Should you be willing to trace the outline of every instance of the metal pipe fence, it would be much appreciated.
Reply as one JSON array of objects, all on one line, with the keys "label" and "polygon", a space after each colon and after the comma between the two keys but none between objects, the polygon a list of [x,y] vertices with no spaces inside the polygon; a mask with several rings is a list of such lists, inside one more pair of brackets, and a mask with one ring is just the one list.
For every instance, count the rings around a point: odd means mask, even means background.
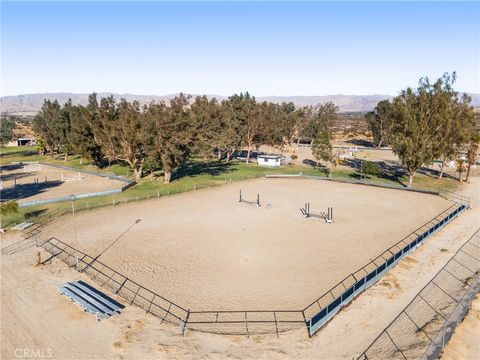
[{"label": "metal pipe fence", "polygon": [[466,205],[455,203],[443,212],[395,244],[361,268],[349,275],[305,308],[303,310],[307,325],[308,333],[310,337],[329,321],[343,307],[349,303],[357,296],[375,283],[389,270],[421,244],[428,238],[468,208]]},{"label": "metal pipe fence", "polygon": [[84,273],[100,285],[106,287],[113,292],[164,321],[179,324],[183,334],[187,327],[192,330],[230,335],[276,334],[306,325],[310,337],[323,326],[344,306],[382,277],[386,272],[423,242],[428,237],[437,231],[467,208],[465,205],[455,203],[449,208],[385,251],[360,269],[352,273],[305,308],[300,310],[192,311],[177,304],[146,288],[92,257],[53,237],[46,241],[38,241],[37,246],[43,246],[53,257],[57,257],[72,267],[77,265],[76,257],[79,257],[79,271]]},{"label": "metal pipe fence", "polygon": [[375,339],[357,359],[383,359],[388,358],[397,359],[438,359],[456,327],[462,320],[468,311],[471,302],[480,291],[480,229],[478,229],[460,248],[447,263],[382,332]]},{"label": "metal pipe fence", "polygon": [[333,176],[325,176],[305,175],[300,173],[298,174],[268,174],[264,177],[272,179],[279,178],[301,178],[315,180],[321,180],[358,185],[362,185],[389,189],[398,190],[428,194],[435,195],[440,195],[440,192],[418,188],[408,188],[404,186],[363,180],[357,180],[353,179],[341,178]]},{"label": "metal pipe fence", "polygon": [[105,287],[130,303],[136,305],[149,313],[166,322],[177,324],[184,328],[188,318],[189,311],[181,306],[146,288],[136,282],[121,274],[107,265],[87,254],[78,250],[71,246],[53,237],[45,241],[38,240],[36,245],[42,247],[52,255],[45,262],[53,258],[58,258],[71,267],[78,267],[77,270],[91,278],[95,282],[101,286]]},{"label": "metal pipe fence", "polygon": [[49,166],[57,168],[75,172],[78,172],[95,176],[104,177],[114,180],[116,180],[129,184],[135,183],[135,181],[116,175],[113,173],[101,173],[85,169],[77,168],[75,168],[63,165],[46,162],[38,161],[40,162],[35,162],[37,163],[45,166]]},{"label": "metal pipe fence", "polygon": [[40,229],[44,226],[53,221],[65,213],[66,212],[61,212],[58,208],[46,213],[36,218],[36,220],[34,224],[23,231],[22,232],[22,236],[26,239],[28,239],[40,233]]}]

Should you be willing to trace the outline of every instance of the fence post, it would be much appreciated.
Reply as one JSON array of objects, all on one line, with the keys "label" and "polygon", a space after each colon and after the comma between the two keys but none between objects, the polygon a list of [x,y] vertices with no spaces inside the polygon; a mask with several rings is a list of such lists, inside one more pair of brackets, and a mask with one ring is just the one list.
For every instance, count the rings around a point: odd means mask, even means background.
[{"label": "fence post", "polygon": [[277,337],[278,339],[279,335],[278,325],[277,322],[276,313],[274,310],[273,314],[274,314],[275,325]]},{"label": "fence post", "polygon": [[184,336],[190,314],[190,309],[188,309],[186,318],[184,322],[182,320],[181,324],[181,328],[182,336]]}]

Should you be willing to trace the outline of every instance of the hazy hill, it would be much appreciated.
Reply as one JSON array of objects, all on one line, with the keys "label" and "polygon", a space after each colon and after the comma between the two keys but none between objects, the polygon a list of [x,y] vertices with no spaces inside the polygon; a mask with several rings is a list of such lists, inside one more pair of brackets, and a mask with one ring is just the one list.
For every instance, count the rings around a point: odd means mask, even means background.
[{"label": "hazy hill", "polygon": [[[297,106],[311,105],[331,101],[339,107],[341,112],[363,112],[372,110],[379,101],[392,98],[390,95],[343,95],[314,96],[281,96],[257,97],[258,101],[285,102],[294,102]],[[57,100],[62,104],[71,98],[74,104],[87,104],[88,94],[60,93],[38,93],[33,94],[6,96],[0,98],[0,108],[2,113],[17,115],[33,115],[40,109],[44,99]],[[118,94],[112,93],[98,93],[99,98],[112,95],[117,99],[124,98],[130,101],[136,100],[143,104],[153,101],[168,100],[177,94],[172,94],[163,96],[151,95]],[[480,94],[471,94],[473,106],[480,107]],[[226,99],[226,96],[214,95],[209,95],[210,99],[214,97],[220,100]]]}]

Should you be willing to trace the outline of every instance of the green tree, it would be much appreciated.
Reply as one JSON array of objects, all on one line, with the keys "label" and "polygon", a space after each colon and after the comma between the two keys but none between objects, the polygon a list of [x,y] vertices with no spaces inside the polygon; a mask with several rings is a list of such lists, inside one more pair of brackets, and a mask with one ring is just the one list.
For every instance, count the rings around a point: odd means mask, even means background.
[{"label": "green tree", "polygon": [[229,162],[232,158],[235,152],[241,148],[243,141],[243,135],[239,119],[236,113],[235,108],[230,100],[224,100],[221,104],[220,130],[216,134],[215,143],[217,147],[219,158],[225,157],[225,161]]},{"label": "green tree", "polygon": [[325,161],[328,169],[328,165],[332,160],[332,150],[333,148],[331,142],[330,132],[324,128],[323,130],[319,130],[317,134],[313,140],[312,147],[312,153],[317,162],[321,161]]},{"label": "green tree", "polygon": [[71,99],[60,108],[58,116],[54,119],[53,128],[55,133],[56,145],[57,149],[64,152],[64,160],[67,161],[69,153],[73,152],[73,146],[71,141],[72,123],[72,118],[74,115],[75,108],[72,103]]},{"label": "green tree", "polygon": [[465,181],[468,181],[470,175],[471,169],[475,164],[477,160],[480,146],[480,131],[475,131],[477,132],[472,132],[470,139],[470,142],[468,147],[467,156],[467,161],[468,166]]},{"label": "green tree", "polygon": [[187,160],[191,153],[194,137],[194,127],[191,126],[191,111],[189,108],[189,97],[181,94],[171,100],[168,107],[163,103],[153,103],[148,106],[148,120],[153,138],[153,146],[151,149],[153,157],[160,160],[164,174],[164,181],[167,185],[171,181],[173,171],[179,166]]},{"label": "green tree", "polygon": [[88,102],[86,106],[77,105],[74,109],[71,120],[71,143],[75,152],[81,156],[81,162],[84,158],[91,159],[97,167],[101,166],[104,155],[101,148],[101,139],[95,137],[95,133],[94,129],[97,129],[97,133],[101,133],[101,129],[99,105],[97,99],[97,95],[94,93],[88,96]]},{"label": "green tree", "polygon": [[441,163],[441,170],[439,176],[440,180],[443,176],[446,161],[452,160],[456,159],[459,150],[463,145],[469,141],[475,125],[475,118],[472,106],[470,106],[471,98],[465,93],[460,100],[458,94],[453,88],[456,77],[455,72],[451,75],[445,74],[442,79],[437,80],[434,84],[431,84],[430,106],[434,124],[436,127],[432,135],[433,139],[433,155],[435,159],[440,159]]},{"label": "green tree", "polygon": [[0,146],[4,146],[13,140],[14,136],[15,122],[7,117],[6,116],[2,116],[0,120]]},{"label": "green tree", "polygon": [[216,99],[209,100],[206,96],[197,96],[190,107],[191,111],[191,129],[193,137],[193,147],[192,151],[197,154],[204,157],[211,157],[215,148],[217,150],[220,161],[222,153],[219,146],[219,139],[224,131],[224,127],[222,115],[222,106],[218,103]]},{"label": "green tree", "polygon": [[332,102],[328,102],[323,104],[318,104],[314,106],[307,107],[303,109],[303,123],[301,126],[300,137],[306,139],[310,139],[311,144],[313,144],[315,138],[319,137],[319,132],[330,132],[332,127],[335,122],[335,115],[338,109]]},{"label": "green tree", "polygon": [[117,160],[117,149],[119,145],[119,139],[117,131],[121,131],[122,130],[117,121],[119,116],[119,109],[113,96],[110,96],[105,98],[101,98],[98,108],[98,113],[92,113],[93,116],[90,119],[90,127],[92,128],[96,145],[100,145],[103,154],[108,161],[109,165],[114,161]]},{"label": "green tree", "polygon": [[153,138],[151,130],[148,126],[144,112],[141,111],[138,101],[129,102],[122,98],[117,109],[114,121],[108,120],[107,128],[109,129],[109,139],[102,147],[108,149],[113,160],[119,160],[128,164],[133,169],[134,177],[137,181],[142,177],[144,164],[149,154]]},{"label": "green tree", "polygon": [[59,141],[58,139],[58,135],[55,129],[55,123],[57,123],[60,112],[60,106],[56,100],[52,102],[52,101],[45,99],[41,109],[38,114],[34,117],[33,124],[33,128],[34,130],[42,140],[45,147],[52,157]]},{"label": "green tree", "polygon": [[393,122],[391,139],[393,152],[398,155],[402,163],[406,168],[409,176],[408,187],[412,185],[414,177],[418,169],[425,164],[433,163],[434,158],[445,153],[445,149],[456,144],[456,136],[444,134],[455,134],[450,130],[455,128],[452,124],[451,114],[468,107],[468,98],[463,98],[461,104],[456,96],[452,96],[451,87],[455,80],[455,75],[445,74],[432,85],[427,77],[420,79],[418,88],[414,90],[410,88],[403,90],[399,96],[393,100]]},{"label": "green tree", "polygon": [[364,161],[366,162],[362,162],[362,169],[361,167],[362,173],[369,175],[378,176],[382,174],[382,170],[380,166],[376,163],[371,161]]},{"label": "green tree", "polygon": [[388,138],[390,134],[392,125],[392,103],[388,100],[384,100],[379,102],[373,111],[367,113],[366,116],[368,125],[372,133],[374,145],[377,147],[388,145]]},{"label": "green tree", "polygon": [[229,98],[229,102],[231,106],[232,115],[235,119],[233,121],[239,125],[238,129],[243,139],[243,145],[246,149],[247,153],[246,158],[247,163],[250,162],[252,150],[259,144],[260,136],[262,134],[263,118],[267,110],[266,103],[262,104],[258,104],[253,96],[252,96],[248,92],[234,95]]},{"label": "green tree", "polygon": [[282,146],[291,142],[295,134],[296,116],[296,111],[295,106],[292,102],[288,103],[281,103],[283,104],[266,103],[264,111],[263,120],[262,133],[260,137],[262,144]]},{"label": "green tree", "polygon": [[4,229],[3,228],[4,222],[5,217],[9,215],[14,213],[18,213],[19,209],[19,207],[18,203],[13,200],[12,201],[8,201],[1,204],[0,205],[0,228]]}]

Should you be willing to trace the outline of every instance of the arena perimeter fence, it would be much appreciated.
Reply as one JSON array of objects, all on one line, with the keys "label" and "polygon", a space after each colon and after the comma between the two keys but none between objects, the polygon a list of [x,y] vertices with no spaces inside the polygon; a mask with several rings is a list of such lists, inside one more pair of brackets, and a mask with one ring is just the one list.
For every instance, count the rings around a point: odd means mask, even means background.
[{"label": "arena perimeter fence", "polygon": [[[118,176],[112,173],[104,174],[83,169],[72,168],[67,166],[44,162],[20,162],[17,164],[40,164],[42,165],[65,170],[75,172],[101,177],[123,182],[125,185],[118,189],[114,189],[97,192],[87,193],[74,195],[74,199],[80,199],[98,197],[119,194],[135,184],[135,181]],[[43,199],[19,203],[19,206],[23,208],[54,203],[63,202],[71,200],[71,195],[67,195],[65,196]]]},{"label": "arena perimeter fence", "polygon": [[37,240],[37,246],[42,246],[54,257],[58,257],[70,266],[76,266],[79,271],[84,273],[100,285],[106,287],[116,294],[164,321],[180,325],[182,335],[187,327],[194,330],[230,335],[276,334],[306,325],[310,337],[329,321],[340,309],[350,303],[353,299],[380,279],[387,271],[421,244],[429,237],[469,207],[469,203],[461,203],[469,200],[457,194],[449,194],[460,202],[456,202],[443,212],[394,245],[361,268],[348,276],[305,308],[301,310],[215,311],[192,311],[183,307],[144,287],[96,259],[53,237],[46,241]]},{"label": "arena perimeter fence", "polygon": [[453,334],[456,327],[463,319],[470,307],[471,302],[480,291],[480,228],[472,236],[453,256],[447,263],[383,331],[379,334],[367,349],[357,359],[438,359],[441,355],[445,346]]},{"label": "arena perimeter fence", "polygon": [[269,174],[265,175],[265,178],[273,179],[286,178],[301,178],[305,179],[329,181],[350,184],[384,188],[388,189],[422,193],[425,194],[438,195],[450,200],[469,206],[470,204],[470,199],[464,196],[445,189],[441,189],[438,191],[427,190],[419,188],[408,188],[404,186],[398,185],[380,183],[362,180],[358,180],[323,176],[304,175],[300,173],[298,174]]},{"label": "arena perimeter fence", "polygon": [[446,210],[420,227],[375,258],[369,263],[345,278],[339,283],[313,302],[303,310],[305,316],[309,336],[311,336],[330,320],[340,309],[349,303],[357,296],[378,281],[384,274],[425,241],[429,237],[435,233],[469,207],[469,205],[455,203]]},{"label": "arena perimeter fence", "polygon": [[[158,190],[135,192],[129,193],[124,191],[136,183],[132,181],[120,189],[109,190],[100,192],[84,194],[74,195],[75,200],[89,199],[88,201],[76,205],[76,211],[88,210],[101,207],[115,206],[119,204],[143,201],[182,193],[190,191],[194,191],[219,186],[219,185],[258,178],[258,176],[246,176],[233,179],[224,179],[214,183],[206,184],[184,185],[174,186]],[[71,195],[48,199],[38,200],[19,204],[20,207],[28,207],[47,204],[71,201]]]}]

